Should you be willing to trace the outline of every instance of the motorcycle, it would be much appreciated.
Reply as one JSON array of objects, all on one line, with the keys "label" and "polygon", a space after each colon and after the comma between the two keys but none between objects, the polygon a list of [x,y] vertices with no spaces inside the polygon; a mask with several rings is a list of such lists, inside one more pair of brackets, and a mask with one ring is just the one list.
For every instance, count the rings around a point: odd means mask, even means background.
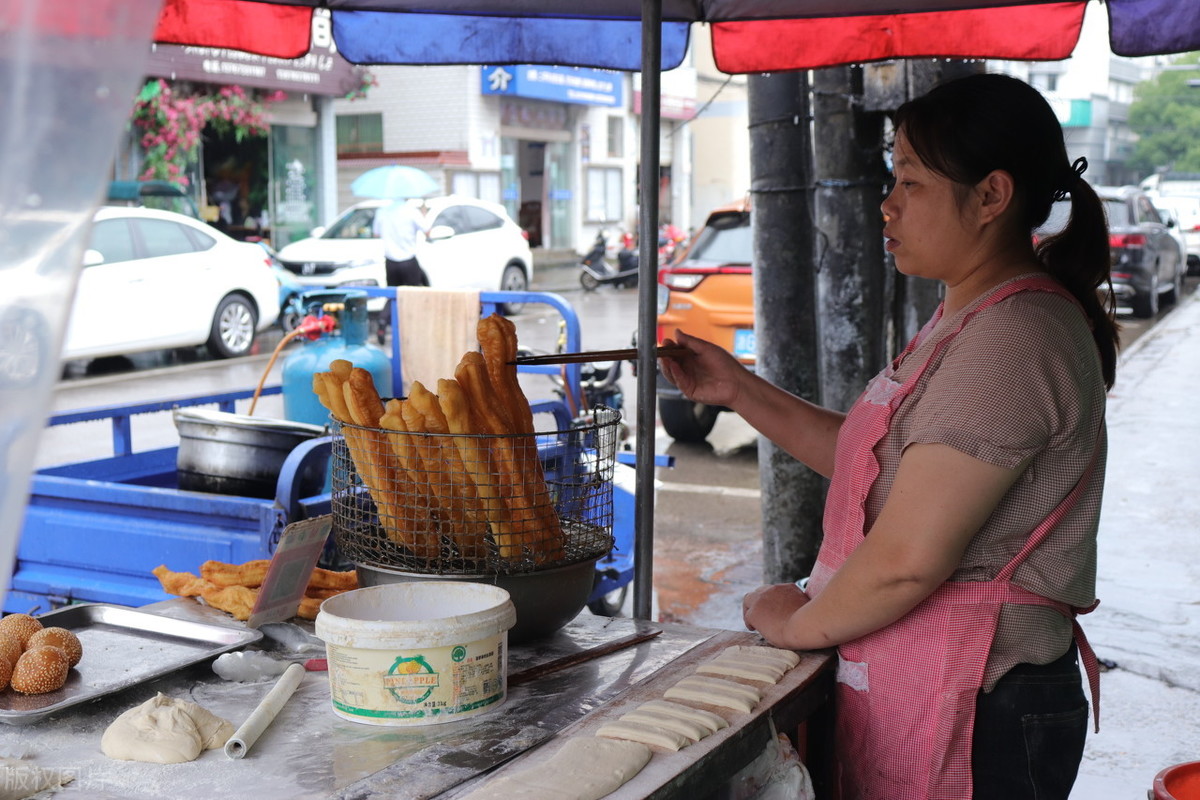
[{"label": "motorcycle", "polygon": [[623,240],[623,246],[617,255],[617,263],[615,267],[606,259],[607,243],[607,233],[603,229],[598,232],[590,251],[584,255],[580,263],[581,269],[580,282],[585,291],[593,291],[603,284],[612,284],[618,288],[637,286],[639,270],[638,252],[631,244],[628,235]]}]

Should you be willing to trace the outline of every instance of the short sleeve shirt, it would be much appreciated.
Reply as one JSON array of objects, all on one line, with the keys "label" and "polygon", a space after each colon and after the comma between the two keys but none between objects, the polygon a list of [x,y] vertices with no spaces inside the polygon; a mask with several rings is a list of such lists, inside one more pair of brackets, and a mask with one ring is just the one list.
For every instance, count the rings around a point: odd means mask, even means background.
[{"label": "short sleeve shirt", "polygon": [[[1063,500],[1096,461],[1077,503],[1043,543],[1016,569],[1012,582],[1039,595],[1076,607],[1086,607],[1095,600],[1096,542],[1106,451],[1104,420],[1105,390],[1097,350],[1084,313],[1069,299],[1044,291],[1021,291],[976,314],[934,360],[893,416],[889,432],[874,448],[882,469],[867,499],[867,531],[883,509],[904,449],[911,443],[941,443],[987,463],[1022,470],[1022,474],[971,541],[951,581],[990,581],[1018,553],[1030,534]],[[1072,637],[1072,623],[1050,607],[1005,604],[1002,610],[984,678],[985,691],[1016,663],[1047,664],[1065,653]],[[938,325],[898,367],[894,379],[902,383],[928,359],[938,341],[959,326],[957,316]]]}]

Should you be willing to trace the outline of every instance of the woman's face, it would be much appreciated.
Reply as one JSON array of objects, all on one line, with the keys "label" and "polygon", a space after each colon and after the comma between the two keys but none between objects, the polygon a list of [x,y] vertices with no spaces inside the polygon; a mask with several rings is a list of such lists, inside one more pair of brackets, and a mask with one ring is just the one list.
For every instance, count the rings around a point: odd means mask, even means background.
[{"label": "woman's face", "polygon": [[895,186],[881,206],[885,221],[885,249],[893,255],[898,270],[904,274],[952,282],[959,271],[969,266],[972,252],[978,244],[978,231],[969,230],[964,223],[964,213],[956,201],[955,186],[949,179],[929,169],[915,156],[902,130],[896,134],[893,152]]}]

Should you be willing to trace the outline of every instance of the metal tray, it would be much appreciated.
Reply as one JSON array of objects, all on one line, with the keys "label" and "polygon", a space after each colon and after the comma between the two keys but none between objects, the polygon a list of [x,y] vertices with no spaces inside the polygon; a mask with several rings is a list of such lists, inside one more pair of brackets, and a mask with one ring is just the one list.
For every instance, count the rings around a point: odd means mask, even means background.
[{"label": "metal tray", "polygon": [[69,606],[37,617],[45,627],[57,626],[72,630],[79,638],[83,647],[83,659],[69,673],[65,685],[57,691],[36,695],[23,695],[10,688],[0,692],[0,722],[16,725],[30,724],[75,705],[92,701],[257,641],[264,635],[258,630],[176,619],[120,606],[96,603]]}]

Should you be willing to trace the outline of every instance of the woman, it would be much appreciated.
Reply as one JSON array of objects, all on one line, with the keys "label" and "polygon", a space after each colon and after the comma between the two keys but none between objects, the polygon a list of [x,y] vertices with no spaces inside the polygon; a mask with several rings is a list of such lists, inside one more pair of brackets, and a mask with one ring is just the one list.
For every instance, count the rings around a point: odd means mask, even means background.
[{"label": "woman", "polygon": [[[814,406],[743,370],[723,349],[680,332],[676,337],[691,352],[662,362],[665,375],[693,400],[731,408],[801,461],[831,479],[817,564],[804,591],[793,584],[760,587],[743,602],[746,625],[777,646],[799,650],[838,646],[837,777],[843,798],[1066,798],[1075,779],[1086,733],[1087,709],[1078,668],[1074,615],[1094,604],[1095,542],[1105,461],[1104,402],[1114,377],[1118,329],[1095,292],[1108,278],[1107,231],[1101,202],[1080,176],[1087,162],[1069,163],[1056,116],[1038,92],[1018,80],[1000,75],[975,75],[943,85],[898,109],[893,156],[896,185],[883,204],[886,246],[901,273],[942,281],[945,299],[933,318],[846,414]],[[1053,199],[1071,197],[1072,220],[1061,234],[1034,243],[1032,231],[1046,219]]]}]

